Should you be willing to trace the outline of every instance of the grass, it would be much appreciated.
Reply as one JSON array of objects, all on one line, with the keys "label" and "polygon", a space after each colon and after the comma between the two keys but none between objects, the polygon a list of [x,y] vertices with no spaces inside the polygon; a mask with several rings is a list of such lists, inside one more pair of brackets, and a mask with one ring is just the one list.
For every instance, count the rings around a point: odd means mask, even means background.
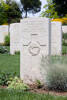
[{"label": "grass", "polygon": [[17,54],[13,56],[8,54],[0,54],[0,71],[6,72],[10,72],[8,73],[12,72],[12,73],[16,72],[17,75],[19,75],[20,69],[20,56],[21,55]]},{"label": "grass", "polygon": [[14,90],[10,91],[6,90],[2,89],[4,90],[0,90],[0,100],[67,100],[67,97],[63,96],[64,97],[60,96],[54,96],[47,94],[39,94],[27,92],[17,91]]},{"label": "grass", "polygon": [[67,46],[63,46],[62,50],[62,54],[67,54]]},{"label": "grass", "polygon": [[[15,73],[16,73],[17,76],[20,76],[20,54],[11,55],[6,53],[7,54],[0,54],[0,71],[4,72]],[[10,51],[10,50],[9,46],[5,46],[8,51]]]}]

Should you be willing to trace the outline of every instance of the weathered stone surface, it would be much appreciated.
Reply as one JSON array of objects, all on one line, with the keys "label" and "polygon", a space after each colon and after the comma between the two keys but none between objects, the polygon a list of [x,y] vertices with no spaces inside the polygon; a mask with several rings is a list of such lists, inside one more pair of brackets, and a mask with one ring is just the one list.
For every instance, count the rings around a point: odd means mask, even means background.
[{"label": "weathered stone surface", "polygon": [[10,52],[11,54],[15,54],[16,51],[20,51],[20,45],[21,47],[20,38],[21,40],[20,33],[20,23],[13,23],[15,24],[11,24],[10,27]]},{"label": "weathered stone surface", "polygon": [[62,26],[61,22],[52,22],[51,25],[51,54],[54,55],[61,55],[62,53]]},{"label": "weathered stone surface", "polygon": [[63,33],[67,33],[67,24],[66,26],[62,26],[62,29]]},{"label": "weathered stone surface", "polygon": [[[45,58],[48,54],[49,56],[49,19],[47,18],[31,18],[33,19],[27,18],[28,19],[21,20],[21,29],[20,27],[22,35],[21,37],[22,37],[21,41],[22,45],[21,47],[20,62],[20,75],[21,79],[25,80],[23,81],[30,84],[36,81],[37,80],[41,80],[41,82],[44,82],[45,81],[45,77],[44,76],[41,72],[41,60],[44,55]],[[51,54],[54,55],[61,55],[62,47],[62,38],[61,23],[57,22],[59,23],[56,22],[52,22],[51,25],[51,41],[52,39],[51,44]],[[45,73],[46,75],[46,70]]]},{"label": "weathered stone surface", "polygon": [[31,19],[26,19],[22,21],[21,25],[22,27],[23,25],[25,26],[21,28],[22,37],[22,41],[21,54],[20,61],[21,59],[20,68],[20,75],[21,79],[23,79],[26,83],[30,83],[30,84],[36,80],[40,80],[43,81],[43,79],[40,69],[42,55],[44,56],[48,55],[48,45],[49,41],[48,43],[49,37],[48,38],[49,32],[49,28],[48,30],[49,26],[49,19],[45,18],[40,18],[36,19],[38,18],[35,18]]},{"label": "weathered stone surface", "polygon": [[5,37],[7,34],[8,36],[8,25],[0,25],[0,43],[4,43]]}]

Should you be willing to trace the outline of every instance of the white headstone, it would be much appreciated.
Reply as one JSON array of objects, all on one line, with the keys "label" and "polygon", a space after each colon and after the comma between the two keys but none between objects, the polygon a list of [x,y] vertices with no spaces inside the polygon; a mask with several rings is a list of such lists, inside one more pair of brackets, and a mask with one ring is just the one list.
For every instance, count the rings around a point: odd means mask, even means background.
[{"label": "white headstone", "polygon": [[51,25],[51,54],[54,55],[61,55],[62,53],[62,26],[61,22],[52,22]]},{"label": "white headstone", "polygon": [[[21,28],[20,29],[22,34],[21,37],[22,37],[21,41],[22,45],[21,47],[20,62],[20,76],[22,80],[25,80],[23,81],[30,84],[36,81],[37,80],[41,80],[42,83],[44,78],[44,77],[41,72],[41,60],[44,55],[44,57],[47,56],[49,53],[49,32],[50,34],[49,29],[49,19],[47,18],[26,18],[28,19],[21,20],[21,26],[20,24]],[[62,29],[61,28],[62,26],[60,22],[52,22],[51,25],[51,54],[54,55],[61,55],[62,49],[62,31],[61,31]]]},{"label": "white headstone", "polygon": [[48,45],[49,41],[49,36],[48,38],[49,32],[49,19],[47,18],[31,18],[33,19],[28,18],[21,21],[21,25],[22,41],[21,41],[22,43],[20,59],[21,60],[20,67],[21,65],[20,70],[20,76],[22,80],[23,78],[24,82],[32,84],[31,83],[37,80],[39,80],[43,81],[43,78],[40,71],[40,65],[42,56],[47,56],[49,52],[49,43]]},{"label": "white headstone", "polygon": [[8,25],[0,25],[0,43],[4,43],[5,41],[5,36],[8,35]]},{"label": "white headstone", "polygon": [[67,33],[67,24],[66,26],[62,26],[62,29],[63,33]]},{"label": "white headstone", "polygon": [[21,39],[20,34],[20,23],[13,23],[15,24],[11,24],[10,27],[10,54],[15,54],[16,51],[20,51],[20,45],[21,47],[20,42],[20,37]]}]

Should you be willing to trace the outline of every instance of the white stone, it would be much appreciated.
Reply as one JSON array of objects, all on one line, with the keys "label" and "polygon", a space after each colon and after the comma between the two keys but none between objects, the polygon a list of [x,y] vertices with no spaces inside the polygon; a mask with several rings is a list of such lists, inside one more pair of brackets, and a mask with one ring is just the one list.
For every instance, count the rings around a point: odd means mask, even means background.
[{"label": "white stone", "polygon": [[62,29],[63,33],[67,33],[67,24],[66,26],[62,26]]},{"label": "white stone", "polygon": [[20,23],[13,23],[15,24],[11,24],[10,27],[10,54],[15,54],[16,51],[20,51],[20,45],[21,47],[20,38],[21,38],[20,35]]},{"label": "white stone", "polygon": [[[41,82],[44,82],[44,78],[46,78],[42,75],[41,70],[41,60],[43,55],[44,57],[48,55],[49,53],[49,19],[47,18],[26,18],[28,19],[21,20],[21,26],[20,24],[21,28],[20,29],[22,34],[21,37],[22,37],[21,42],[22,44],[20,54],[21,52],[20,57],[20,76],[22,80],[24,80],[25,83],[27,83],[31,84],[37,80],[41,80]],[[56,23],[57,22],[52,22],[51,25],[51,41],[52,39],[51,44],[51,54],[54,55],[61,55],[62,47],[62,37],[61,24],[60,22]]]},{"label": "white stone", "polygon": [[5,36],[8,35],[8,25],[0,25],[0,43],[2,43],[2,45],[5,41]]},{"label": "white stone", "polygon": [[21,26],[25,26],[21,28],[22,38],[22,44],[20,58],[21,62],[20,63],[20,76],[22,80],[23,78],[24,82],[29,83],[30,83],[30,84],[36,80],[40,80],[43,81],[43,78],[41,74],[40,69],[41,60],[42,56],[44,56],[48,55],[48,46],[49,36],[48,38],[49,32],[49,28],[48,30],[49,26],[49,19],[45,18],[40,18],[36,19],[38,18],[35,18],[31,19],[26,19],[22,21]]},{"label": "white stone", "polygon": [[51,54],[54,55],[61,55],[62,53],[62,26],[61,22],[52,22],[51,25]]}]

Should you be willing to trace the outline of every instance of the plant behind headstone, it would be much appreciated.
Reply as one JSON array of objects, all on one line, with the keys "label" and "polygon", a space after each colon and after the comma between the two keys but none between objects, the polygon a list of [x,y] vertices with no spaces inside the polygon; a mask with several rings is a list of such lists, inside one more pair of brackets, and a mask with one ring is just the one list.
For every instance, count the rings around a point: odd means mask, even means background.
[{"label": "plant behind headstone", "polygon": [[0,52],[1,54],[8,53],[8,51],[5,46],[0,46]]},{"label": "plant behind headstone", "polygon": [[[46,77],[46,80],[45,83],[46,83],[46,85],[49,90],[55,90],[55,91],[67,91],[67,64],[64,61],[64,60],[57,57],[58,59],[54,59],[54,61],[51,61],[52,60],[52,58],[50,59],[50,64],[48,58],[47,60],[42,60],[45,61],[43,63],[45,63],[45,64],[42,64],[43,71],[46,70],[46,74],[44,74],[44,71],[43,74]],[[46,61],[48,61],[46,62]],[[47,63],[48,62],[48,63]]]},{"label": "plant behind headstone", "polygon": [[10,36],[8,34],[5,38],[5,46],[9,46],[10,44]]}]

